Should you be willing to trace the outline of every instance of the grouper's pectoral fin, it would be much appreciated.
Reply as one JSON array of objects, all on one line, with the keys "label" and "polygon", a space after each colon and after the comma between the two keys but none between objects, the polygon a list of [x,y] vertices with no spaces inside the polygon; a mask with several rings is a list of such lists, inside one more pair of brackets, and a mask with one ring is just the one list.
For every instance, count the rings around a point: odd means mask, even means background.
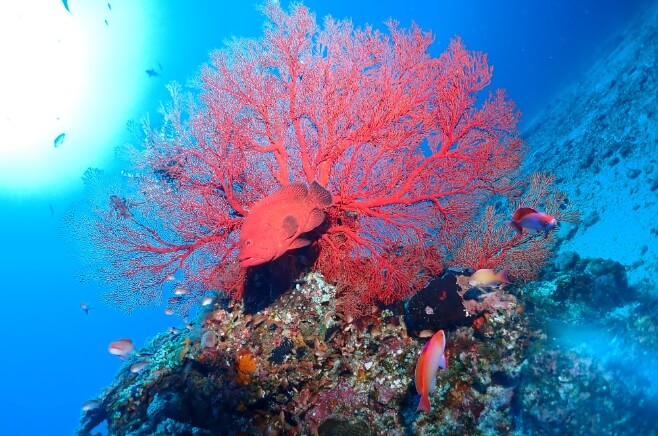
[{"label": "grouper's pectoral fin", "polygon": [[307,246],[311,244],[311,241],[301,238],[297,238],[290,244],[289,249],[290,250],[300,248]]},{"label": "grouper's pectoral fin", "polygon": [[282,226],[287,239],[295,235],[299,227],[298,221],[295,217],[291,215],[287,215],[283,220]]}]

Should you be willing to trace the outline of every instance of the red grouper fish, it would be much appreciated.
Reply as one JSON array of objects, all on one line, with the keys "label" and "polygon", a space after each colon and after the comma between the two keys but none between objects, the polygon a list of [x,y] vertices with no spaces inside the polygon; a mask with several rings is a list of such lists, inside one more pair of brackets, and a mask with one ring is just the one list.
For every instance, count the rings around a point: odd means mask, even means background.
[{"label": "red grouper fish", "polygon": [[515,212],[510,223],[516,230],[518,233],[522,233],[524,228],[538,232],[544,232],[544,237],[546,238],[549,232],[557,226],[557,220],[553,217],[545,213],[539,212],[532,208],[526,207],[520,207]]},{"label": "red grouper fish", "polygon": [[431,338],[424,347],[417,363],[415,373],[415,382],[416,388],[421,397],[417,410],[429,413],[431,407],[429,399],[429,395],[433,393],[436,387],[436,375],[439,368],[445,369],[447,366],[445,355],[446,338],[443,330],[438,330]]},{"label": "red grouper fish", "polygon": [[300,183],[290,184],[256,202],[243,222],[240,234],[238,259],[241,266],[246,267],[259,265],[273,260],[283,255],[286,251],[310,245],[311,241],[299,236],[318,227],[325,220],[325,214],[322,209],[331,205],[333,201],[331,193],[315,181],[310,186]]}]

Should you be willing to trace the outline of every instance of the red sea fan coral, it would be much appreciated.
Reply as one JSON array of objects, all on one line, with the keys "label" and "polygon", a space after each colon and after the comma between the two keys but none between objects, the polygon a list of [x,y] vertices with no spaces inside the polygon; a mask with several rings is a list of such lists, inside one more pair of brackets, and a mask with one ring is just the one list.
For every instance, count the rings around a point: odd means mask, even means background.
[{"label": "red sea fan coral", "polygon": [[297,4],[288,14],[277,4],[269,3],[262,8],[267,18],[264,36],[258,40],[238,39],[212,54],[210,64],[201,70],[198,93],[184,94],[181,86],[169,85],[173,101],[161,110],[165,120],[158,130],[145,125],[145,139],[141,146],[127,149],[127,156],[137,164],[133,172],[136,189],[111,192],[130,206],[120,221],[113,212],[98,208],[91,239],[111,264],[106,280],[116,285],[111,297],[129,305],[150,299],[172,273],[196,290],[214,286],[240,297],[244,284],[244,274],[236,260],[240,225],[255,202],[289,183],[316,181],[331,191],[334,201],[317,244],[320,254],[314,266],[338,284],[344,298],[351,299],[353,306],[400,299],[422,285],[427,278],[440,269],[450,235],[465,234],[475,213],[491,195],[508,191],[510,174],[518,167],[524,149],[516,129],[518,113],[502,91],[481,96],[493,73],[484,54],[467,51],[459,38],[451,41],[445,53],[434,59],[427,51],[434,37],[414,26],[408,31],[389,21],[387,34],[369,27],[355,29],[350,22],[327,18],[321,28],[307,9]]}]

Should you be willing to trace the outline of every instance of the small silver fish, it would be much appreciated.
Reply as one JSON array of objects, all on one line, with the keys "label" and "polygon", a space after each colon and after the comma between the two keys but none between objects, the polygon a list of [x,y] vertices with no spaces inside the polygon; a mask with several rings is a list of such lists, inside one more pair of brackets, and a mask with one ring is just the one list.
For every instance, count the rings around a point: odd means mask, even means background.
[{"label": "small silver fish", "polygon": [[60,133],[54,140],[54,147],[57,148],[63,144],[66,135],[64,134],[66,133]]}]

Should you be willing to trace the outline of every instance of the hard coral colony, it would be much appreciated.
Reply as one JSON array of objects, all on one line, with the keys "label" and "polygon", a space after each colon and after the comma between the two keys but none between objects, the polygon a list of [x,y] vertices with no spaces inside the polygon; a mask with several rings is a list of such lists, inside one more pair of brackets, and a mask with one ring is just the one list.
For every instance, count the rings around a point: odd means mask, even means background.
[{"label": "hard coral colony", "polygon": [[[159,130],[143,124],[146,135],[141,146],[128,146],[124,153],[137,163],[128,181],[137,183],[136,189],[113,193],[113,210],[119,197],[122,209],[111,211],[99,203],[91,240],[114,269],[102,268],[100,278],[114,288],[106,294],[108,302],[129,309],[158,300],[167,278],[175,274],[192,294],[199,295],[206,289],[220,289],[237,298],[244,294],[246,270],[238,263],[242,228],[265,200],[290,186],[318,186],[328,191],[334,201],[320,200],[324,222],[296,228],[290,249],[310,242],[312,249],[305,253],[312,267],[337,284],[344,303],[356,312],[377,301],[392,303],[420,288],[447,263],[479,217],[482,206],[494,196],[516,193],[510,179],[522,159],[524,145],[517,132],[518,113],[503,91],[496,90],[484,98],[478,94],[489,85],[492,73],[485,54],[467,51],[459,37],[451,41],[445,53],[435,59],[427,53],[434,37],[415,26],[406,31],[390,20],[388,35],[370,27],[354,28],[350,22],[327,18],[321,28],[304,6],[294,6],[289,14],[270,1],[262,8],[268,20],[262,40],[238,40],[212,54],[211,63],[202,69],[198,96],[184,95],[181,85],[170,84],[172,102],[163,110],[164,122]],[[279,233],[293,232],[284,221],[277,223]],[[100,175],[90,171],[86,180],[93,185]]]}]

